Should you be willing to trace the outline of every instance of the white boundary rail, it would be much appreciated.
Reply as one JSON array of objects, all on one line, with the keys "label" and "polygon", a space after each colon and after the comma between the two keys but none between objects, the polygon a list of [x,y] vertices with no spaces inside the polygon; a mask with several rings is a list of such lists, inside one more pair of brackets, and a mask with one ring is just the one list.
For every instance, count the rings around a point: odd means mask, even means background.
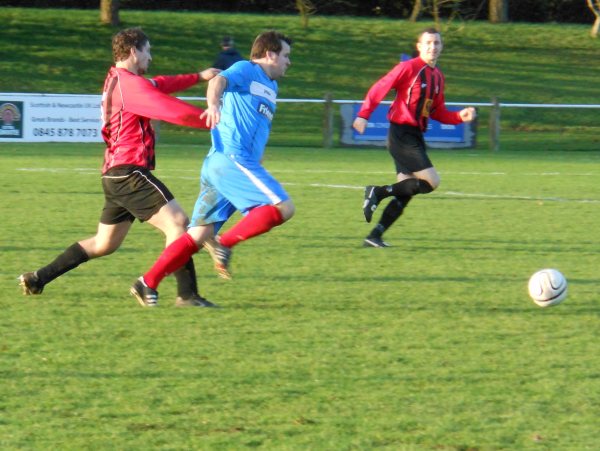
[{"label": "white boundary rail", "polygon": [[[72,99],[78,104],[66,105],[61,109],[59,104],[53,105],[51,110],[41,109],[39,122],[30,126],[36,130],[57,132],[50,136],[35,136],[32,141],[101,141],[99,133],[89,136],[89,132],[95,127],[99,130],[101,126],[98,111],[100,95],[58,94],[34,93],[0,93],[0,101],[4,98],[8,101],[20,97],[44,101],[56,98]],[[461,102],[446,102],[451,106],[463,106],[486,107],[491,108],[489,118],[490,149],[499,150],[500,120],[500,108],[594,109],[600,109],[600,104],[552,104],[502,103],[496,98],[492,98],[490,102],[475,103]],[[327,148],[333,146],[334,128],[334,110],[333,105],[344,104],[358,104],[363,100],[334,99],[331,93],[327,93],[322,99],[312,99],[292,98],[278,99],[278,103],[295,103],[324,104],[323,146]],[[205,101],[206,97],[191,97],[181,96],[180,99],[188,101]],[[59,123],[51,123],[51,119],[56,119]],[[383,104],[390,104],[390,101],[384,101]],[[7,141],[1,137],[0,141]]]},{"label": "white boundary rail", "polygon": [[[500,108],[537,108],[560,109],[568,108],[571,109],[600,109],[600,104],[553,104],[503,103],[494,98],[489,102],[472,103],[462,102],[445,102],[450,106],[458,106],[487,107],[491,108],[489,119],[489,146],[491,150],[499,150],[500,126]],[[327,94],[323,99],[303,99],[297,98],[281,99],[277,99],[277,103],[313,103],[325,105],[324,119],[323,142],[323,147],[331,147],[333,143],[334,130],[333,111],[332,105],[337,104],[353,104],[362,103],[362,100],[333,99],[331,95]],[[183,100],[206,100],[206,97],[178,97]],[[391,104],[391,101],[383,101],[382,104]]]}]

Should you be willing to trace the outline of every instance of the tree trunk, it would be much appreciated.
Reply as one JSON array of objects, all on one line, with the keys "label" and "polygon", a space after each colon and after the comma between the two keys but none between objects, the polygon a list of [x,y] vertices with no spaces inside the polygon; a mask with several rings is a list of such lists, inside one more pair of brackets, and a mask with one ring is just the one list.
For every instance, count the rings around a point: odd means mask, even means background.
[{"label": "tree trunk", "polygon": [[508,0],[489,0],[489,22],[494,23],[504,23],[508,21]]},{"label": "tree trunk", "polygon": [[420,15],[422,10],[423,2],[422,0],[415,0],[414,3],[413,8],[409,21],[413,23],[417,21]]},{"label": "tree trunk", "polygon": [[316,10],[314,4],[309,0],[296,0],[296,7],[300,14],[303,28],[308,28],[309,20],[309,16],[313,14]]},{"label": "tree trunk", "polygon": [[595,21],[591,30],[590,35],[595,38],[597,38],[600,27],[600,0],[587,0],[587,4],[588,6],[595,16]]},{"label": "tree trunk", "polygon": [[431,4],[432,12],[432,16],[433,16],[436,29],[440,30],[440,24],[439,5],[439,1],[437,0],[432,0]]},{"label": "tree trunk", "polygon": [[590,35],[595,38],[598,37],[598,33],[600,28],[600,16],[597,16],[593,25]]},{"label": "tree trunk", "polygon": [[100,8],[101,22],[105,24],[109,24],[113,26],[118,26],[120,23],[119,14],[120,0],[100,0]]}]

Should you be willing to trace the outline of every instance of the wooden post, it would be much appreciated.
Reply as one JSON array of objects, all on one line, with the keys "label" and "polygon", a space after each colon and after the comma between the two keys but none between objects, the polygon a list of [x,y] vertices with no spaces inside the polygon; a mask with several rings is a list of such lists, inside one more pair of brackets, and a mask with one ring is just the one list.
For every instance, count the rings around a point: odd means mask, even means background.
[{"label": "wooden post", "polygon": [[500,106],[499,101],[497,97],[492,97],[492,105],[489,118],[489,147],[491,151],[498,151],[500,147],[500,141],[499,143],[500,133]]},{"label": "wooden post", "polygon": [[334,131],[333,120],[333,98],[331,92],[326,92],[324,99],[325,100],[324,107],[324,112],[323,135],[323,148],[331,148],[333,145],[333,135]]}]

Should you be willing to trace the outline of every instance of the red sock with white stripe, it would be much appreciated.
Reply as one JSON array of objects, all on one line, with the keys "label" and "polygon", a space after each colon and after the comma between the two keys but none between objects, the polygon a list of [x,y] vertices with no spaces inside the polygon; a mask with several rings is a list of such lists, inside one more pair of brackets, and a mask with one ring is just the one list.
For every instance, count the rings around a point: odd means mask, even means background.
[{"label": "red sock with white stripe", "polygon": [[188,233],[184,233],[181,237],[176,240],[166,247],[152,267],[143,277],[144,281],[148,287],[156,290],[163,278],[181,268],[199,249],[193,238]]},{"label": "red sock with white stripe", "polygon": [[242,241],[265,233],[284,222],[282,215],[278,208],[272,205],[267,205],[254,208],[241,220],[229,230],[220,236],[220,243],[224,246],[230,248]]}]

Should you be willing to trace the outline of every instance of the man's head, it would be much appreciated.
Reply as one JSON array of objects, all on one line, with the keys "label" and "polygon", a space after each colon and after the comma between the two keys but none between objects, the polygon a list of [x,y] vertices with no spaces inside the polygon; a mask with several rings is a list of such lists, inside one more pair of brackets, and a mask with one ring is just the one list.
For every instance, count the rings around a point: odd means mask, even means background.
[{"label": "man's head", "polygon": [[126,64],[127,68],[140,75],[146,72],[152,59],[150,52],[150,44],[147,36],[140,27],[135,27],[122,30],[113,36],[112,45],[113,55],[115,63]]},{"label": "man's head", "polygon": [[252,46],[251,53],[251,60],[260,64],[271,79],[278,79],[282,77],[291,63],[290,56],[292,40],[290,38],[279,32],[273,30],[264,32],[257,36]]},{"label": "man's head", "polygon": [[432,67],[435,66],[443,48],[442,40],[439,31],[434,28],[427,28],[419,34],[416,46],[419,53],[420,58]]},{"label": "man's head", "polygon": [[234,46],[234,41],[233,37],[229,36],[224,36],[221,42],[221,46],[226,49],[226,48],[230,48]]}]

